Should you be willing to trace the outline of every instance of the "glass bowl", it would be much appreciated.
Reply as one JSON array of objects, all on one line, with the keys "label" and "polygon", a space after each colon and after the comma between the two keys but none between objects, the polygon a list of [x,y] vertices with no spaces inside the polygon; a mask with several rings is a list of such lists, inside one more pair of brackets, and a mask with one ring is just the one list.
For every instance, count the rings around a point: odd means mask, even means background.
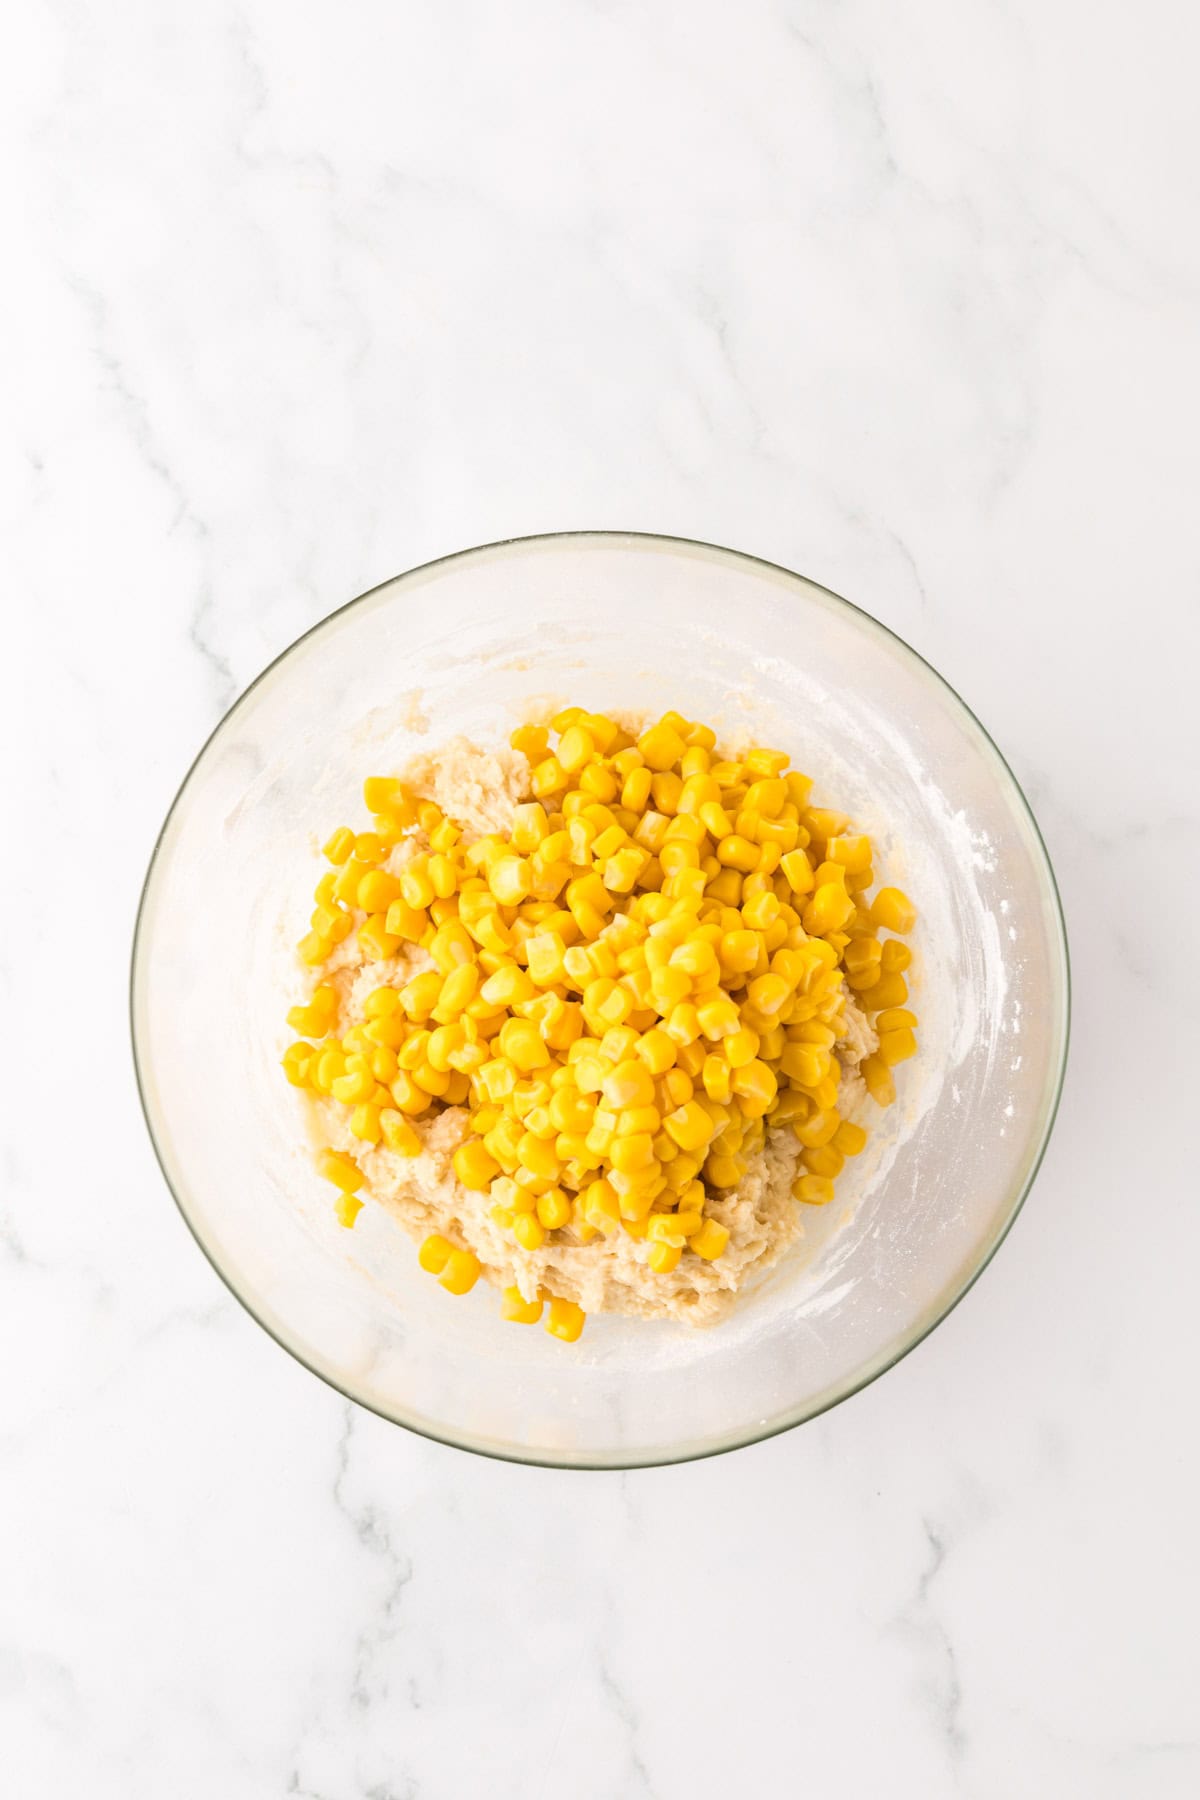
[{"label": "glass bowl", "polygon": [[[278,658],[234,705],[189,770],[154,849],[135,932],[131,1001],[135,1059],[145,1114],[165,1177],[196,1240],[233,1293],[284,1348],[349,1398],[412,1430],[475,1452],[558,1467],[632,1467],[714,1454],[806,1421],[861,1388],[915,1346],[962,1297],[1002,1241],[1036,1173],[1057,1109],[1068,1036],[1068,963],[1062,915],[1046,850],[1017,782],[976,718],[922,658],[866,614],[801,576],[727,549],[665,537],[587,531],[516,540],[464,551],[393,579],[328,617]],[[552,701],[601,709],[679,711],[786,751],[816,782],[816,798],[851,813],[878,841],[877,877],[907,889],[920,909],[911,986],[921,1022],[919,1056],[898,1070],[899,1098],[839,1180],[836,1201],[806,1217],[805,1240],[715,1329],[594,1316],[575,1347],[501,1320],[494,1288],[454,1299],[419,1269],[412,1240],[370,1205],[350,1232],[335,1223],[328,1185],[315,1175],[302,1103],[278,1067],[300,978],[291,945],[306,930],[321,841],[333,824],[362,818],[360,781],[458,733],[493,741]]]}]

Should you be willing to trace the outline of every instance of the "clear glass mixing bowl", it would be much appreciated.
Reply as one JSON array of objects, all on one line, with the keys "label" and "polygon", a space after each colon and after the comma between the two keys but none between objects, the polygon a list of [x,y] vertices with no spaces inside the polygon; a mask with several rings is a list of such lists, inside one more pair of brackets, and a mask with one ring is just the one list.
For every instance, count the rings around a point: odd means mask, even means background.
[{"label": "clear glass mixing bowl", "polygon": [[[419,1433],[481,1453],[556,1466],[628,1467],[702,1456],[760,1439],[810,1418],[862,1387],[919,1342],[967,1290],[1003,1239],[1034,1177],[1057,1110],[1068,1035],[1068,965],[1063,921],[1047,853],[1016,781],[980,724],[934,670],[877,622],[819,586],[781,568],[711,545],[634,534],[580,533],[518,540],[467,551],[395,578],[326,619],[275,661],[232,708],[188,772],[154,850],[135,933],[132,993],[134,1051],[145,1113],[165,1177],[196,1240],[235,1295],[282,1346],[346,1396]],[[300,1100],[278,1069],[298,977],[289,946],[306,928],[320,840],[333,824],[361,816],[360,780],[459,732],[492,741],[551,699],[599,708],[677,710],[788,751],[828,802],[851,812],[884,848],[876,873],[909,891],[920,907],[912,987],[921,1021],[919,1056],[899,1070],[899,1098],[792,1255],[715,1330],[595,1316],[574,1348],[501,1320],[493,1288],[455,1300],[419,1270],[411,1240],[369,1206],[350,1233],[334,1222],[328,1186],[315,1175]]]}]

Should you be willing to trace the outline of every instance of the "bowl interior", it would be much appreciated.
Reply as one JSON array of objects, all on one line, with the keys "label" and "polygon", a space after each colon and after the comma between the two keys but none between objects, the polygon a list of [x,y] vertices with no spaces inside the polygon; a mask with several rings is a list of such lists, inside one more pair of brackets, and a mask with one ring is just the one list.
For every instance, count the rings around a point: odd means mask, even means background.
[{"label": "bowl interior", "polygon": [[[803,578],[727,551],[665,539],[575,533],[486,547],[401,576],[331,617],[282,656],[234,707],[193,766],[164,829],[147,882],[135,952],[133,1006],[136,1055],[147,1115],[166,1176],[194,1234],[236,1294],[289,1351],[353,1398],[395,1420],[461,1446],[536,1462],[623,1467],[702,1454],[766,1435],[842,1399],[912,1346],[952,1305],[1002,1238],[1034,1173],[1053,1118],[1066,1047],[1067,981],[1061,918],[1045,851],[1017,786],[985,733],[940,677],[874,621]],[[812,1212],[803,1244],[714,1331],[595,1317],[574,1349],[501,1320],[490,1288],[454,1301],[418,1269],[411,1240],[370,1207],[348,1233],[333,1220],[327,1186],[314,1175],[302,1104],[277,1067],[299,978],[290,945],[306,928],[322,839],[335,824],[361,819],[360,782],[457,733],[493,741],[530,713],[566,701],[628,711],[678,709],[738,738],[780,746],[817,782],[817,799],[851,812],[882,846],[876,875],[907,889],[921,909],[911,986],[921,1025],[919,1057],[899,1070],[899,1099],[839,1181],[835,1203]]]}]

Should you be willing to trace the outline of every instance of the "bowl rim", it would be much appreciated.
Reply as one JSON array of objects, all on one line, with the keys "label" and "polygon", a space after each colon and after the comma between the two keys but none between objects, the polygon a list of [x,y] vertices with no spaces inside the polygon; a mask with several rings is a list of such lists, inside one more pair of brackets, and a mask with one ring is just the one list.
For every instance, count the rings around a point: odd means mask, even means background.
[{"label": "bowl rim", "polygon": [[[1011,1230],[1040,1171],[1059,1114],[1071,1037],[1072,993],[1070,951],[1060,890],[1044,836],[1019,780],[983,722],[946,678],[901,636],[864,609],[819,582],[770,559],[704,540],[673,534],[611,528],[583,528],[517,535],[467,547],[421,563],[383,580],[320,618],[277,653],[235,698],[205,738],[185,772],[156,835],[138,898],[131,945],[128,1002],[134,1076],[142,1115],[165,1184],[189,1233],[227,1290],[277,1345],[344,1399],[424,1439],[496,1461],[554,1469],[621,1472],[704,1460],[769,1440],[823,1415],[871,1385],[907,1357],[953,1312],[990,1265]],[[812,1406],[802,1406],[721,1440],[619,1459],[602,1456],[557,1457],[438,1430],[426,1421],[400,1417],[356,1393],[268,1322],[209,1248],[169,1174],[149,1103],[138,1034],[138,1000],[145,917],[158,861],[175,815],[215,740],[254,693],[302,644],[381,592],[467,560],[488,557],[514,549],[593,542],[690,553],[746,565],[811,589],[854,616],[859,627],[888,640],[942,688],[976,733],[1027,820],[1041,861],[1053,938],[1061,963],[1061,1024],[1049,1106],[1045,1110],[1039,1141],[997,1230],[956,1288],[950,1288],[898,1343],[860,1367]]]}]

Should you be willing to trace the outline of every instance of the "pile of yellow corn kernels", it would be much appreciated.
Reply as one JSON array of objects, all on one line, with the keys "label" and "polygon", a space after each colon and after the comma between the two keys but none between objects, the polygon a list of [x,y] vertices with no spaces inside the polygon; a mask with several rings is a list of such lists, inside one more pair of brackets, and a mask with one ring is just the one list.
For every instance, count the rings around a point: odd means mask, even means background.
[{"label": "pile of yellow corn kernels", "polygon": [[[860,1066],[870,1095],[882,1106],[895,1099],[891,1067],[916,1052],[915,1015],[905,1007],[908,947],[880,931],[908,932],[916,910],[895,887],[866,898],[873,881],[871,842],[843,814],[810,804],[812,782],[776,750],[756,748],[723,760],[712,729],[670,712],[636,737],[609,718],[571,707],[545,726],[522,726],[510,741],[530,762],[530,799],[517,807],[510,832],[465,841],[458,824],[392,778],[369,778],[363,791],[374,829],[333,833],[302,958],[316,970],[353,930],[364,956],[383,963],[418,945],[434,966],[370,994],[362,1023],[336,1037],[337,993],[326,983],[287,1016],[302,1035],[282,1058],[290,1082],[346,1105],[355,1137],[409,1157],[422,1149],[413,1121],[449,1105],[468,1108],[471,1134],[453,1157],[463,1187],[489,1194],[491,1217],[523,1251],[535,1251],[557,1232],[576,1245],[620,1231],[644,1242],[648,1268],[665,1275],[686,1255],[718,1259],[730,1235],[705,1209],[709,1196],[735,1189],[768,1128],[791,1128],[801,1147],[797,1202],[827,1203],[845,1158],[862,1150],[867,1132],[838,1113],[845,989],[873,1019],[880,1045]],[[453,1293],[466,1293],[481,1271],[475,1254],[437,1234],[420,1246],[420,1262]],[[353,1158],[328,1149],[320,1167],[339,1189],[338,1217],[353,1225],[363,1176]],[[573,1342],[585,1316],[570,1300],[549,1295],[548,1331]],[[504,1289],[504,1316],[532,1324],[543,1313],[514,1287]],[[389,872],[392,851],[411,836],[418,850]]]}]

